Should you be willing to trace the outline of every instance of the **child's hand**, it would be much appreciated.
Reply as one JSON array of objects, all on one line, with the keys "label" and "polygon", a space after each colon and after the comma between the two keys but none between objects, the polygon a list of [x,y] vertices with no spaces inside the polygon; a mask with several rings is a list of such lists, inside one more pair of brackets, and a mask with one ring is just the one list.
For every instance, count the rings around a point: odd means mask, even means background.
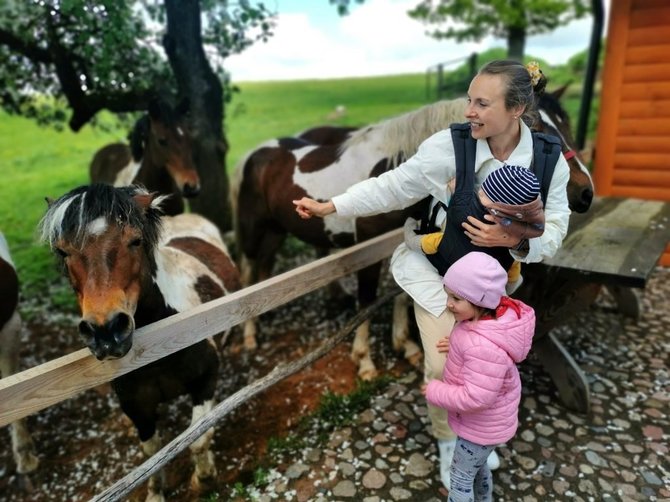
[{"label": "child's hand", "polygon": [[449,337],[443,337],[437,342],[436,346],[437,348],[439,353],[447,353],[449,350],[450,345],[449,341]]},{"label": "child's hand", "polygon": [[421,392],[425,397],[427,390],[427,383],[423,383],[421,386]]}]

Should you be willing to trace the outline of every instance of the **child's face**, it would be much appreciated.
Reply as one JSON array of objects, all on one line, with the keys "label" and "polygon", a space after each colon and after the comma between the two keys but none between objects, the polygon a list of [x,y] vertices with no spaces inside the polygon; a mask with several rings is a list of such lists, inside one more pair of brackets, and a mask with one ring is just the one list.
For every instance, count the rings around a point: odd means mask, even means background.
[{"label": "child's face", "polygon": [[449,311],[453,313],[456,321],[464,321],[473,319],[477,313],[476,307],[466,299],[460,297],[445,287],[445,291],[448,295],[447,302],[447,307]]}]

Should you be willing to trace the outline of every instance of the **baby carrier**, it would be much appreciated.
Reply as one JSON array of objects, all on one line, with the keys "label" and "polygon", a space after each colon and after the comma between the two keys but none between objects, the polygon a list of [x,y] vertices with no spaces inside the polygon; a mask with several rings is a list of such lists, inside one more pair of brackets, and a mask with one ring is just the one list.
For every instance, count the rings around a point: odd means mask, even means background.
[{"label": "baby carrier", "polygon": [[[432,233],[440,230],[435,223],[440,209],[446,210],[447,216],[443,237],[435,254],[426,255],[441,276],[458,259],[471,251],[481,251],[490,255],[500,262],[507,271],[514,260],[507,247],[480,247],[473,245],[465,234],[461,224],[471,215],[484,222],[483,215],[487,213],[474,190],[476,146],[476,140],[471,137],[469,122],[450,125],[454,148],[456,167],[456,186],[448,207],[438,201],[431,213],[425,215],[418,233]],[[545,204],[555,166],[561,151],[561,143],[557,137],[533,131],[533,156],[531,168],[539,181],[542,201]]]}]

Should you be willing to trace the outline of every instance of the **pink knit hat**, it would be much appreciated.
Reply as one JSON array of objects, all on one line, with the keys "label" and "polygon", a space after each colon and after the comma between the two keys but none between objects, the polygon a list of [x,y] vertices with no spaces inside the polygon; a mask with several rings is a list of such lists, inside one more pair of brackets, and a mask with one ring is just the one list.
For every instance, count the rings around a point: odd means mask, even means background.
[{"label": "pink knit hat", "polygon": [[446,272],[443,279],[444,286],[457,295],[475,305],[493,310],[499,305],[501,298],[505,293],[505,288],[507,281],[507,273],[496,259],[482,252],[470,252],[455,262]]}]

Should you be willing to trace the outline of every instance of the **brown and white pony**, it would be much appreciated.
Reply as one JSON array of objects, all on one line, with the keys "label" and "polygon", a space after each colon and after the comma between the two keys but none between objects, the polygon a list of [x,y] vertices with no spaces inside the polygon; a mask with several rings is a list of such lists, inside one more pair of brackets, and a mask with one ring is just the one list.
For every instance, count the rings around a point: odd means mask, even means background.
[{"label": "brown and white pony", "polygon": [[189,198],[197,196],[200,190],[200,180],[193,159],[191,136],[185,122],[187,111],[187,104],[183,101],[175,110],[163,100],[153,99],[149,104],[147,113],[138,120],[128,137],[130,145],[119,143],[110,144],[97,151],[90,165],[90,179],[92,183],[105,183],[115,186],[143,185],[150,191],[172,196],[163,202],[163,210],[165,215],[175,215],[184,212],[184,197]]},{"label": "brown and white pony", "polygon": [[[41,235],[57,255],[76,294],[81,313],[78,329],[82,340],[99,360],[122,358],[132,348],[134,329],[222,296],[240,288],[239,274],[214,224],[196,214],[183,214],[172,217],[161,215],[160,205],[163,199],[137,186],[116,188],[105,184],[78,187],[51,203],[41,223]],[[219,367],[218,353],[212,340],[204,340],[116,379],[111,383],[123,411],[133,422],[147,457],[161,448],[160,434],[156,429],[158,407],[160,403],[189,393],[193,404],[192,421],[197,420],[212,408]],[[191,482],[194,490],[198,489],[200,481],[214,476],[216,469],[209,447],[213,434],[211,429],[190,447],[195,469]],[[148,499],[162,500],[163,477],[159,475],[150,479]]]},{"label": "brown and white pony", "polygon": [[[22,322],[18,311],[19,293],[19,284],[18,277],[9,252],[9,246],[4,236],[0,231],[0,377],[6,377],[17,372],[19,367],[20,335]],[[10,425],[11,442],[13,455],[19,476],[28,474],[36,469],[39,463],[33,442],[24,420],[18,420]]]},{"label": "brown and white pony", "polygon": [[[320,249],[345,247],[402,226],[406,218],[416,207],[369,217],[352,219],[333,214],[321,219],[302,220],[296,214],[291,201],[306,196],[319,200],[326,200],[345,191],[351,185],[389,170],[415,153],[420,143],[433,134],[448,127],[451,123],[464,121],[465,98],[437,102],[400,116],[356,130],[328,126],[310,129],[295,137],[283,138],[268,141],[247,154],[237,166],[231,196],[243,286],[270,278],[276,253],[288,233]],[[564,144],[564,154],[569,160],[571,177],[567,191],[571,209],[582,212],[587,210],[593,196],[593,187],[589,172],[568,144]],[[405,357],[415,364],[421,359],[421,350],[409,337],[407,317],[407,298],[400,294],[394,306],[393,345],[396,350],[404,350]],[[549,109],[548,102],[552,103],[551,111],[541,115],[545,121],[538,129],[560,136],[565,141],[571,138],[567,116],[558,103],[561,90],[555,94],[545,94],[539,104],[541,110]],[[369,323],[365,322],[357,330],[351,355],[359,365],[359,376],[367,380],[377,374],[369,352]],[[381,264],[379,263],[358,272],[358,303],[362,307],[375,300]],[[244,327],[245,346],[254,349],[256,332],[254,320],[248,320]],[[305,139],[320,140],[322,145]]]}]

